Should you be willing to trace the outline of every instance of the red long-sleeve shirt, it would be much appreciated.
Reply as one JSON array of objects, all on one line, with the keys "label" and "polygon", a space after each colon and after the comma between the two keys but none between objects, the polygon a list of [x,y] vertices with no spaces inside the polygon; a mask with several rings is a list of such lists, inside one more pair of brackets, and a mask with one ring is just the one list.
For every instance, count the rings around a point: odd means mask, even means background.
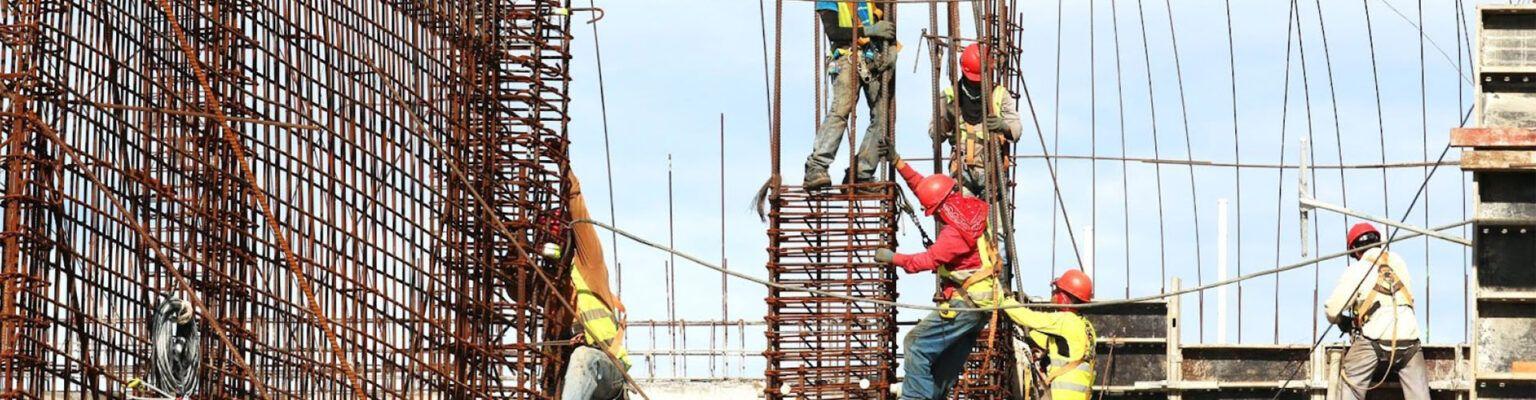
[{"label": "red long-sleeve shirt", "polygon": [[[941,204],[935,214],[945,223],[936,240],[925,252],[912,254],[896,254],[892,262],[908,273],[915,273],[934,270],[943,265],[953,272],[981,268],[981,261],[977,247],[977,241],[985,231],[988,205],[980,199],[957,192]],[[900,163],[899,171],[909,187],[915,189],[923,176],[905,163]]]}]

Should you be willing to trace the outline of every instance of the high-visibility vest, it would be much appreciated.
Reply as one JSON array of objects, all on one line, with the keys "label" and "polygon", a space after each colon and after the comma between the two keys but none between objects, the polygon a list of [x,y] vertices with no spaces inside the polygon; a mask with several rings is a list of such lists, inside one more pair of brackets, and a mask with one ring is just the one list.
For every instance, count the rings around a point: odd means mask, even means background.
[{"label": "high-visibility vest", "polygon": [[[1095,364],[1094,349],[1096,338],[1095,329],[1089,321],[1075,313],[1060,312],[1055,314],[1061,317],[1076,318],[1083,328],[1083,335],[1054,335],[1032,330],[1029,334],[1031,345],[1043,349],[1049,358],[1050,364],[1045,376],[1051,377],[1050,391],[1052,400],[1090,400],[1092,388],[1095,377]],[[1085,348],[1080,359],[1073,359],[1068,356],[1070,348]]]},{"label": "high-visibility vest", "polygon": [[[957,154],[953,158],[953,162],[957,164],[952,166],[952,170],[958,170],[960,166],[971,167],[983,167],[983,150],[985,149],[984,120],[980,123],[974,124],[967,123],[962,117],[956,115],[954,133],[954,150]],[[1011,96],[1005,87],[999,85],[994,87],[990,100],[990,107],[987,114],[993,117],[1000,117],[1004,96]],[[957,100],[953,88],[945,88],[943,94],[948,104],[952,104]],[[1005,132],[986,132],[995,135]],[[1005,168],[1009,161],[1004,158]]]},{"label": "high-visibility vest", "polygon": [[631,365],[628,359],[627,349],[617,340],[620,330],[620,321],[608,305],[590,291],[586,282],[577,268],[571,268],[571,275],[576,297],[577,318],[584,330],[585,341],[587,345],[603,350],[613,355],[623,362],[623,367],[627,369]]},{"label": "high-visibility vest", "polygon": [[1361,298],[1356,303],[1353,308],[1357,319],[1357,326],[1363,326],[1378,311],[1385,308],[1396,312],[1396,307],[1401,306],[1413,308],[1414,298],[1410,289],[1399,279],[1397,270],[1406,268],[1406,264],[1394,254],[1383,250],[1378,252],[1372,263],[1376,270],[1376,279],[1371,289]]},{"label": "high-visibility vest", "polygon": [[855,21],[859,21],[863,26],[868,27],[883,17],[883,12],[874,6],[873,2],[867,1],[833,1],[819,0],[816,5],[816,10],[837,10],[839,26],[845,28],[853,28]]}]

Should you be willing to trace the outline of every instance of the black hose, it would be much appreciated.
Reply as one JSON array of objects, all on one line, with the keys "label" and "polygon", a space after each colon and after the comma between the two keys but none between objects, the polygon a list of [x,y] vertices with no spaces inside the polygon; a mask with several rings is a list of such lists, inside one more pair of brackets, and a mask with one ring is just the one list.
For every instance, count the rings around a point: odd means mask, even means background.
[{"label": "black hose", "polygon": [[198,379],[200,336],[191,304],[184,300],[169,297],[165,297],[155,309],[149,321],[152,348],[151,355],[153,366],[151,377],[155,387],[179,397],[191,394],[198,386]]}]

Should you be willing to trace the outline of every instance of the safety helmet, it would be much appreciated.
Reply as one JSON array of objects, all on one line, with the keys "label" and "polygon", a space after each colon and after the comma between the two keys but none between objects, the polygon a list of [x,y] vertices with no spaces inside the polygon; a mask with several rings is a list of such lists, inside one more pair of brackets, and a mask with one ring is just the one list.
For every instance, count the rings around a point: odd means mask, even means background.
[{"label": "safety helmet", "polygon": [[[1052,282],[1053,292],[1053,301],[1059,304],[1065,304],[1084,303],[1092,301],[1093,297],[1093,284],[1091,278],[1082,271],[1078,269],[1069,269]],[[1067,302],[1063,296],[1055,296],[1055,293],[1061,293],[1071,298],[1075,302]]]},{"label": "safety helmet", "polygon": [[[1346,249],[1353,249],[1380,242],[1380,233],[1372,224],[1365,222],[1361,222],[1352,226],[1348,231]],[[1360,251],[1355,251],[1354,257],[1359,258]]]},{"label": "safety helmet", "polygon": [[956,182],[948,176],[941,174],[934,174],[925,177],[919,182],[914,191],[924,209],[925,215],[933,215],[941,204],[952,194],[956,186]]},{"label": "safety helmet", "polygon": [[966,79],[975,82],[981,81],[983,49],[980,44],[974,43],[969,45],[963,50],[960,61],[963,74]]}]

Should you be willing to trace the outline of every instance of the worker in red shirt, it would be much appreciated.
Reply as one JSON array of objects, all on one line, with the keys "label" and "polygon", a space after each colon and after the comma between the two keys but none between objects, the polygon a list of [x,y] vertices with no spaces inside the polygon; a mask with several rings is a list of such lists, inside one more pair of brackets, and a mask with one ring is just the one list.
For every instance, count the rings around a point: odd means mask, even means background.
[{"label": "worker in red shirt", "polygon": [[[910,274],[933,270],[942,278],[943,300],[940,307],[975,307],[979,304],[996,305],[1002,300],[995,272],[1001,264],[987,230],[988,204],[981,199],[961,193],[954,179],[942,174],[923,176],[898,158],[894,164],[917,197],[926,215],[935,215],[945,224],[936,240],[925,252],[913,254],[897,254],[889,249],[878,249],[875,256],[877,261],[898,266]],[[929,314],[905,337],[904,380],[902,386],[902,399],[944,399],[957,379],[987,317],[986,313],[941,311]]]}]

